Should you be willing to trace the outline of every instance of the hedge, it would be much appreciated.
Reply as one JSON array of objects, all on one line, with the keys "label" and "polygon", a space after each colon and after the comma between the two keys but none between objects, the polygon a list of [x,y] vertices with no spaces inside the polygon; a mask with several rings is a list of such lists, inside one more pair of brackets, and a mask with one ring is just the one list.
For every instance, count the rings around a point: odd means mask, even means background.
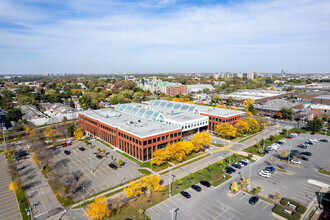
[{"label": "hedge", "polygon": [[304,214],[305,213],[307,209],[306,206],[303,205],[298,202],[295,201],[287,198],[282,198],[282,201],[281,199],[280,204],[284,206],[287,205],[287,204],[289,200],[290,204],[292,204],[296,206],[296,211],[301,214]]},{"label": "hedge", "polygon": [[272,211],[277,214],[289,220],[299,220],[301,217],[301,215],[297,213],[295,213],[292,215],[289,214],[283,211],[283,206],[279,205],[275,205],[275,206]]}]

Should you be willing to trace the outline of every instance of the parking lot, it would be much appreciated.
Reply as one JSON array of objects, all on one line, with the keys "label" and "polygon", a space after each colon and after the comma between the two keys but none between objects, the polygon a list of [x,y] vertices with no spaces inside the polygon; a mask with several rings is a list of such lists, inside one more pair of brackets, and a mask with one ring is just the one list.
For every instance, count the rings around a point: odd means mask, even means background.
[{"label": "parking lot", "polygon": [[[302,134],[292,139],[285,139],[286,143],[282,145],[275,151],[271,151],[269,154],[265,155],[263,159],[254,164],[251,180],[252,187],[260,186],[263,190],[260,194],[266,197],[277,192],[286,197],[291,198],[307,206],[312,200],[321,187],[309,184],[306,180],[310,179],[314,179],[318,181],[330,184],[330,179],[325,175],[319,173],[317,169],[325,167],[323,166],[328,163],[329,147],[329,143],[320,142],[319,139],[329,139],[328,137],[321,135]],[[307,151],[312,153],[312,156],[307,156],[309,160],[307,161],[303,160],[296,156],[295,159],[300,161],[301,165],[284,163],[277,159],[278,151],[281,150],[290,150],[290,141],[291,143],[291,150]],[[276,168],[284,169],[286,173],[277,170],[268,178],[262,177],[258,175],[258,172],[267,166],[272,166]],[[315,139],[318,141],[306,149],[296,147],[309,139]]]},{"label": "parking lot", "polygon": [[[82,186],[81,188],[73,197],[75,201],[79,200],[120,184],[138,177],[142,175],[138,171],[138,166],[131,161],[97,141],[89,141],[92,143],[93,149],[89,150],[83,142],[75,142],[69,146],[54,150],[55,155],[54,160],[59,163],[76,177]],[[96,152],[98,148],[105,149],[106,151],[106,156],[101,159],[96,158],[95,156],[91,156],[90,152]],[[124,167],[114,170],[108,166],[112,162],[117,162],[121,159],[124,163]],[[70,151],[69,155],[64,154],[64,150]],[[79,147],[85,148],[85,151],[80,151]]]},{"label": "parking lot", "polygon": [[[202,192],[197,192],[190,188],[191,189],[185,190],[191,194],[191,198],[187,199],[180,194],[178,194],[167,200],[147,210],[146,213],[151,219],[171,219],[170,209],[179,208],[177,212],[177,219],[190,219],[195,220],[203,219],[207,220],[212,219],[221,219],[225,220],[230,219],[234,220],[237,219],[274,219],[270,213],[272,206],[260,199],[255,205],[250,205],[248,201],[252,195],[240,192],[235,196],[228,195],[228,190],[223,190],[222,188],[206,187],[202,186]],[[229,186],[229,181],[224,185]]]},{"label": "parking lot", "polygon": [[17,202],[15,193],[8,188],[11,182],[10,174],[9,174],[6,163],[4,155],[4,153],[0,153],[0,219],[2,220],[21,219],[21,216]]}]

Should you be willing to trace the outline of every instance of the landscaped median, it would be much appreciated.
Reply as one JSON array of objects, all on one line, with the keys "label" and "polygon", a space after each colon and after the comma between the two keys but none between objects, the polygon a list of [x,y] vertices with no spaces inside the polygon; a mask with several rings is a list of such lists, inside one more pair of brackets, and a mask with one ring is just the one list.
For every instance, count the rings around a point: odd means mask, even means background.
[{"label": "landscaped median", "polygon": [[[307,131],[300,128],[293,128],[289,130],[288,129],[287,133],[282,133],[278,135],[270,135],[265,141],[264,139],[265,143],[264,146],[267,147],[284,138],[288,135],[292,133],[299,132],[303,133],[307,133]],[[259,156],[263,156],[263,146],[262,139],[261,141],[243,150],[246,151],[246,152],[255,154]]]},{"label": "landscaped median", "polygon": [[275,205],[275,206],[272,211],[276,214],[281,216],[287,219],[292,220],[299,220],[304,213],[305,213],[307,209],[306,206],[302,205],[299,203],[293,200],[286,198],[282,198],[280,202],[280,204]]}]

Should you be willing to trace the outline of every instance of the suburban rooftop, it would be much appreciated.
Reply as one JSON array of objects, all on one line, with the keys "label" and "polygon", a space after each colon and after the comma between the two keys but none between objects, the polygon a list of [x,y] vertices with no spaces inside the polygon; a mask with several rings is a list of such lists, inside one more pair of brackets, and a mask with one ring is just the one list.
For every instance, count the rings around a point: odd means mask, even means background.
[{"label": "suburban rooftop", "polygon": [[109,125],[120,129],[127,132],[139,137],[143,138],[163,133],[177,130],[181,130],[181,129],[149,119],[129,114],[124,112],[120,112],[113,109],[107,108],[108,109],[91,110],[80,112],[82,114],[104,123]]}]

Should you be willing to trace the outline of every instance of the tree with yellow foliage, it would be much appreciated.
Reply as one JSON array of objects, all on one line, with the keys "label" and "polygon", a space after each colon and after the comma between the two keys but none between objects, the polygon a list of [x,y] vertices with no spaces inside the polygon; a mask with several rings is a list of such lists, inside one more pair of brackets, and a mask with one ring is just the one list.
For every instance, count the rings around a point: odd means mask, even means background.
[{"label": "tree with yellow foliage", "polygon": [[281,157],[284,158],[288,157],[289,153],[289,151],[287,150],[279,150],[278,152]]},{"label": "tree with yellow foliage", "polygon": [[245,115],[247,116],[245,117],[252,117],[253,116],[252,112],[248,111],[247,111]]},{"label": "tree with yellow foliage", "polygon": [[160,176],[155,175],[153,176],[146,176],[142,178],[141,177],[142,187],[143,187],[151,191],[151,192],[156,191],[163,191],[164,189],[162,185],[160,184],[161,180]]},{"label": "tree with yellow foliage", "polygon": [[256,119],[252,118],[248,117],[250,118],[246,118],[245,121],[248,125],[252,133],[256,133],[256,132],[260,131],[260,126],[257,121]]},{"label": "tree with yellow foliage", "polygon": [[12,182],[9,186],[9,188],[11,191],[15,191],[19,188],[18,185],[14,182]]},{"label": "tree with yellow foliage", "polygon": [[250,180],[248,179],[250,178],[246,178],[244,176],[240,182],[243,187],[247,188],[248,185]]},{"label": "tree with yellow foliage", "polygon": [[106,201],[106,196],[102,196],[98,198],[95,198],[95,202],[89,205],[88,206],[85,211],[85,215],[91,219],[102,219],[106,217],[110,216],[111,210],[110,210]]},{"label": "tree with yellow foliage", "polygon": [[191,153],[194,149],[194,145],[189,141],[180,141],[182,142],[178,142],[178,144],[181,144],[185,150],[186,155],[192,154]]},{"label": "tree with yellow foliage", "polygon": [[246,122],[242,120],[239,120],[234,126],[236,127],[238,132],[242,134],[245,134],[251,132],[251,130]]},{"label": "tree with yellow foliage", "polygon": [[141,181],[135,182],[131,181],[128,187],[124,188],[125,194],[126,192],[126,197],[128,198],[132,197],[133,198],[138,196],[142,194],[142,183]]},{"label": "tree with yellow foliage", "polygon": [[237,182],[233,181],[233,183],[231,185],[231,191],[237,192],[238,191],[238,187]]},{"label": "tree with yellow foliage", "polygon": [[167,157],[166,153],[167,153],[165,148],[161,149],[159,149],[153,152],[153,158],[150,162],[153,164],[155,164],[159,166],[165,163],[167,159]]},{"label": "tree with yellow foliage", "polygon": [[85,131],[81,128],[78,128],[74,131],[74,135],[77,140],[81,138],[85,135]]},{"label": "tree with yellow foliage", "polygon": [[235,107],[230,107],[231,110],[237,110],[237,108]]},{"label": "tree with yellow foliage", "polygon": [[236,137],[237,129],[233,126],[228,123],[224,123],[220,124],[217,124],[215,128],[215,132],[221,135],[222,138],[226,138],[228,139]]},{"label": "tree with yellow foliage", "polygon": [[244,103],[243,107],[246,112],[250,111],[249,110],[250,105],[253,105],[254,104],[254,100],[250,98],[247,98],[244,102]]},{"label": "tree with yellow foliage", "polygon": [[270,87],[270,90],[273,91],[274,91],[274,86]]},{"label": "tree with yellow foliage", "polygon": [[180,162],[186,157],[186,152],[184,146],[180,143],[173,143],[168,145],[167,144],[166,150],[168,154],[169,159],[174,159]]},{"label": "tree with yellow foliage", "polygon": [[200,132],[202,133],[196,133],[191,140],[191,142],[194,146],[194,151],[197,152],[203,148],[203,146],[206,146],[210,144],[211,142],[211,137],[209,133],[205,132]]},{"label": "tree with yellow foliage", "polygon": [[177,102],[179,102],[179,99],[175,97],[175,98],[172,99],[172,101]]}]

